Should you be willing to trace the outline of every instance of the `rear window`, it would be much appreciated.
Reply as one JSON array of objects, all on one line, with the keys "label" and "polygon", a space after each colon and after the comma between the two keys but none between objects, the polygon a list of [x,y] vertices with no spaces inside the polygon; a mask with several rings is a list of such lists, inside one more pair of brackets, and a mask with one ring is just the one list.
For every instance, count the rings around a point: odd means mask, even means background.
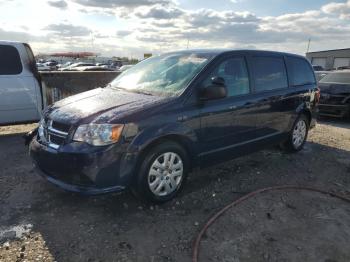
[{"label": "rear window", "polygon": [[336,72],[334,73],[330,73],[323,77],[320,81],[320,83],[335,83],[346,84],[350,84],[350,72]]},{"label": "rear window", "polygon": [[310,84],[314,84],[315,80],[313,72],[311,68],[311,67],[307,61],[301,58],[293,57],[287,57],[286,63],[287,61],[288,75],[290,80],[290,84],[293,86],[298,86]]},{"label": "rear window", "polygon": [[19,53],[15,47],[7,45],[0,45],[0,75],[13,75],[20,74],[22,71],[22,65]]},{"label": "rear window", "polygon": [[253,57],[253,64],[254,74],[255,86],[256,92],[258,92],[277,89],[284,88],[288,87],[287,76],[283,58],[281,57]]}]

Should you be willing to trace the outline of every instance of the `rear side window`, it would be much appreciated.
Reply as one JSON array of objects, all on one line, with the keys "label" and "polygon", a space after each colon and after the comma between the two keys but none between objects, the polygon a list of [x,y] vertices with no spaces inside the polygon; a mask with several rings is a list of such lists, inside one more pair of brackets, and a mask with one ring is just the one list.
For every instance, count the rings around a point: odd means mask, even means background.
[{"label": "rear side window", "polygon": [[21,73],[22,71],[22,65],[21,61],[20,56],[17,49],[15,47],[7,45],[0,45],[0,75],[16,75]]},{"label": "rear side window", "polygon": [[254,73],[255,88],[256,92],[258,92],[277,89],[284,88],[288,87],[287,76],[284,61],[282,57],[253,57],[253,64],[252,62]]},{"label": "rear side window", "polygon": [[311,68],[311,67],[307,61],[301,58],[293,57],[287,57],[286,63],[287,62],[288,75],[290,80],[290,84],[293,86],[299,86],[309,84],[314,84],[315,80],[313,72]]},{"label": "rear side window", "polygon": [[27,54],[29,58],[30,63],[34,63],[34,64],[36,63],[35,58],[31,49],[29,45],[25,44],[24,45],[24,46],[26,50]]}]

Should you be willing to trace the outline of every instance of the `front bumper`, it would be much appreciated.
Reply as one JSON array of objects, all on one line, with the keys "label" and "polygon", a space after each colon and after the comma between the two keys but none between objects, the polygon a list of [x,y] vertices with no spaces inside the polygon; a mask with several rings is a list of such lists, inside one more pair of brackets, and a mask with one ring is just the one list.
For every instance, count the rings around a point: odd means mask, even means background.
[{"label": "front bumper", "polygon": [[132,178],[134,163],[134,156],[123,152],[122,148],[117,145],[102,147],[96,147],[83,143],[74,142],[63,146],[56,150],[38,142],[35,137],[30,144],[30,154],[34,164],[39,174],[50,182],[66,190],[86,194],[100,194],[110,192],[122,191],[128,186]]}]

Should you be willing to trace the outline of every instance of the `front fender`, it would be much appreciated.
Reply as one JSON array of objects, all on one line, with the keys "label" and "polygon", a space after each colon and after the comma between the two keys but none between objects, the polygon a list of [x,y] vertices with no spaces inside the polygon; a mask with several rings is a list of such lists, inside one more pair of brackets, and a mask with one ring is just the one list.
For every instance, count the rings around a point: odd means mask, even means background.
[{"label": "front fender", "polygon": [[[198,145],[197,144],[198,138],[194,130],[182,123],[176,122],[175,123],[161,124],[150,127],[141,131],[130,140],[126,151],[127,151],[125,160],[128,164],[124,165],[124,167],[130,169],[126,172],[136,174],[135,169],[137,169],[139,161],[146,149],[154,145],[163,139],[167,139],[175,141],[180,143],[187,151],[191,160],[192,167],[197,166]],[[128,129],[136,129],[136,130],[132,132],[137,132],[136,126],[129,126]],[[132,170],[129,168],[132,167]]]},{"label": "front fender", "polygon": [[156,141],[163,138],[178,137],[176,138],[182,139],[188,143],[188,148],[191,148],[191,151],[194,153],[198,152],[197,145],[198,138],[196,133],[189,127],[179,122],[174,122],[176,123],[171,123],[154,126],[141,131],[137,136],[133,139],[128,148],[128,152],[140,152]]}]

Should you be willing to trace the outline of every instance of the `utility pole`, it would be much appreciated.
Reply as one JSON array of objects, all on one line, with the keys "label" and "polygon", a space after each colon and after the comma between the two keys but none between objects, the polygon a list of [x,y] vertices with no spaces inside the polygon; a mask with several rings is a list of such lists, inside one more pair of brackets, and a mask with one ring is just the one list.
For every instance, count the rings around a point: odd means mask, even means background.
[{"label": "utility pole", "polygon": [[94,34],[91,30],[90,34],[91,38],[91,44],[92,52],[94,52],[94,39],[95,41],[94,36]]},{"label": "utility pole", "polygon": [[308,53],[310,48],[311,38],[309,38],[308,42],[307,49],[306,53]]}]

